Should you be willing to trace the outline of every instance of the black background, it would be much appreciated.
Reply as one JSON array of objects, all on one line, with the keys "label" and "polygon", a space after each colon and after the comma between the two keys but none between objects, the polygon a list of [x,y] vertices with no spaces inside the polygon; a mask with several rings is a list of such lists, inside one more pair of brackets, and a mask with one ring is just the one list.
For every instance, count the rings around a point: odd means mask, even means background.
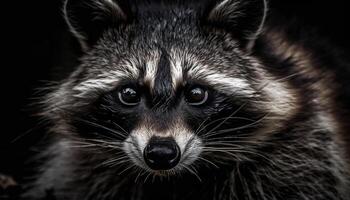
[{"label": "black background", "polygon": [[[73,68],[76,57],[80,53],[77,42],[72,38],[68,32],[62,16],[60,0],[37,0],[33,1],[13,1],[12,5],[2,5],[5,14],[2,18],[1,32],[5,33],[4,40],[1,44],[2,51],[1,78],[2,82],[1,99],[1,126],[0,139],[1,143],[0,150],[0,173],[11,175],[20,181],[26,171],[24,167],[25,161],[30,154],[30,150],[35,150],[34,146],[42,136],[41,130],[36,128],[38,119],[32,116],[34,108],[31,104],[35,102],[34,98],[37,97],[36,88],[41,87],[50,80],[58,80],[65,76],[64,69]],[[350,31],[346,29],[350,24],[350,12],[345,0],[340,1],[300,0],[271,0],[271,12],[276,10],[291,19],[295,17],[306,27],[316,27],[321,35],[328,39],[345,52],[350,52]]]}]

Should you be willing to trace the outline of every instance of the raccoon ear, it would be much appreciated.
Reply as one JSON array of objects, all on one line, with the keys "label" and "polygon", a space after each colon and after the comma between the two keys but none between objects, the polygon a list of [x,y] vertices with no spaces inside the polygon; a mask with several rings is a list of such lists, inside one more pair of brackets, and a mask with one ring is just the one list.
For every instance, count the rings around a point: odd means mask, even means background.
[{"label": "raccoon ear", "polygon": [[87,50],[94,44],[95,44],[105,29],[109,27],[117,24],[126,23],[129,19],[128,13],[122,9],[119,2],[118,4],[113,0],[65,0],[64,7],[64,15],[71,32],[77,37],[81,45],[83,50]]},{"label": "raccoon ear", "polygon": [[206,16],[206,21],[209,25],[224,29],[230,32],[235,37],[237,37],[243,46],[249,50],[254,46],[254,42],[262,30],[265,20],[267,12],[267,4],[266,0],[216,0],[213,4],[208,10]]}]

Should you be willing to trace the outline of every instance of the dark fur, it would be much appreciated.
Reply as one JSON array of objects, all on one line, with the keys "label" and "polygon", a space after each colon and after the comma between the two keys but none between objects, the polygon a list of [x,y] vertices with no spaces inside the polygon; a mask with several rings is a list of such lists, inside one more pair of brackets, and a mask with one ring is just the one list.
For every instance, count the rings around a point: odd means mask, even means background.
[{"label": "dark fur", "polygon": [[[340,135],[345,126],[338,118],[348,119],[343,112],[338,112],[345,106],[337,103],[342,86],[332,83],[338,75],[328,67],[334,65],[345,65],[330,53],[323,56],[318,56],[324,47],[316,45],[305,38],[295,38],[293,33],[286,27],[274,22],[273,14],[260,35],[259,27],[263,16],[262,1],[245,1],[248,6],[241,6],[244,15],[228,19],[224,12],[209,19],[205,18],[220,1],[197,2],[193,1],[170,3],[166,1],[138,2],[119,2],[122,13],[110,13],[106,11],[95,18],[90,16],[91,10],[96,11],[94,6],[85,11],[78,1],[68,0],[67,17],[76,20],[72,25],[81,42],[87,53],[82,57],[80,68],[45,98],[43,115],[51,122],[51,130],[54,135],[49,148],[45,150],[41,158],[47,160],[41,167],[41,173],[24,197],[35,199],[53,198],[60,199],[85,199],[154,200],[158,199],[249,200],[347,200],[349,196],[349,168],[345,153],[345,148]],[[122,135],[114,135],[110,130],[131,132],[145,117],[159,132],[171,128],[175,119],[182,117],[189,128],[195,132],[206,119],[211,123],[198,133],[205,145],[211,139],[241,145],[242,151],[233,156],[222,152],[211,152],[202,154],[210,163],[195,161],[196,172],[185,171],[169,176],[153,176],[138,168],[127,168],[134,165],[131,161],[114,167],[101,165],[105,160],[125,155],[121,150],[98,147],[71,147],[93,139],[100,139],[106,142],[122,141],[126,138]],[[201,79],[187,80],[174,91],[171,84],[169,51],[173,47],[187,51],[196,56],[212,70],[225,73],[230,76],[245,79],[254,84],[256,94],[251,98],[225,92]],[[276,115],[271,121],[263,121],[247,128],[205,139],[205,134],[214,128],[223,130],[249,125],[244,119],[262,120],[268,111],[262,106],[271,103],[262,88],[257,87],[264,77],[254,65],[257,59],[274,79],[287,81],[297,100],[296,112],[283,116]],[[73,88],[81,82],[92,79],[102,73],[116,69],[127,72],[129,68],[120,68],[119,61],[131,56],[139,58],[140,77],[121,80],[118,87],[110,92],[97,89],[78,94]],[[116,91],[123,85],[133,85],[146,95],[141,106],[130,108],[123,107],[118,100]],[[183,100],[183,93],[191,86],[200,84],[207,88],[210,94],[210,100],[199,109],[187,106]],[[152,50],[160,50],[161,54],[156,75],[154,88],[150,89],[149,84],[141,81],[146,72],[146,59]],[[329,113],[336,119],[338,130],[334,133],[318,120],[321,112]],[[247,139],[254,138],[255,134],[270,123],[277,124],[268,134],[266,138],[249,143]],[[235,112],[240,119],[219,120],[230,116]],[[303,62],[308,62],[308,71],[300,71]],[[244,137],[244,141],[229,139],[233,136]],[[321,96],[320,91],[329,89],[330,93]],[[79,8],[79,12],[74,12],[74,6]],[[190,68],[193,63],[183,63]]]}]

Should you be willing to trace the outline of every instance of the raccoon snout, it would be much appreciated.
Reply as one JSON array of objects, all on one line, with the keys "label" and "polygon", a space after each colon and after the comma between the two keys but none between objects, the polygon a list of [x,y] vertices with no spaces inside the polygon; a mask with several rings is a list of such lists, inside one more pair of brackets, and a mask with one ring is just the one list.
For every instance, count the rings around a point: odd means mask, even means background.
[{"label": "raccoon snout", "polygon": [[181,152],[179,147],[173,138],[152,137],[149,142],[145,148],[143,153],[145,162],[151,169],[156,170],[168,170],[173,168],[174,167],[179,163],[181,155]]}]

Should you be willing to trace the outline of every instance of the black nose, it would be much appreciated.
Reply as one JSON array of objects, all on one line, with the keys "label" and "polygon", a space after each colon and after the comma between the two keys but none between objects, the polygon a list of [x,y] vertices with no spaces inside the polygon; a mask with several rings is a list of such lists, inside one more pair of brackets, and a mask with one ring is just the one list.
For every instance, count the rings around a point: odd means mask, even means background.
[{"label": "black nose", "polygon": [[144,150],[144,158],[146,163],[151,169],[156,170],[167,170],[172,168],[176,166],[179,162],[181,155],[180,149],[176,143],[172,138],[168,138],[152,137],[147,145]]}]

